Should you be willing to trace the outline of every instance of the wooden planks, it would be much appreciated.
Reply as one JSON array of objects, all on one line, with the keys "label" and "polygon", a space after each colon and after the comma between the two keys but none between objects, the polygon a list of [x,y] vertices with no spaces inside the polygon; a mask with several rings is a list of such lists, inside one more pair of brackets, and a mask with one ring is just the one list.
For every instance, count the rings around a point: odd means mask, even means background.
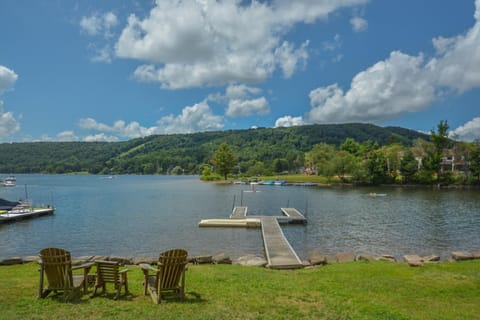
[{"label": "wooden planks", "polygon": [[264,244],[264,249],[266,257],[268,263],[267,267],[274,269],[290,269],[303,268],[303,264],[284,235],[279,223],[301,223],[305,224],[307,220],[296,208],[281,208],[282,215],[274,216],[247,216],[247,207],[234,207],[229,219],[209,219],[200,221],[199,227],[261,227]]},{"label": "wooden planks", "polygon": [[247,207],[234,207],[233,211],[232,209],[232,214],[230,215],[230,219],[245,219],[247,214]]},{"label": "wooden planks", "polygon": [[265,252],[269,268],[276,269],[288,269],[303,268],[303,264],[284,235],[281,229],[276,217],[261,217],[262,231],[262,236],[263,236]]}]

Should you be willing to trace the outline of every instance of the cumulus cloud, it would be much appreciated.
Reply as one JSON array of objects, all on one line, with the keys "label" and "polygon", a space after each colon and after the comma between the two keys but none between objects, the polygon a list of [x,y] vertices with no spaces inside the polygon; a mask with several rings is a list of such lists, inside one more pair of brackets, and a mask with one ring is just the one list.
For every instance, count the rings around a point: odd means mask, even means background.
[{"label": "cumulus cloud", "polygon": [[113,36],[112,30],[118,23],[118,19],[116,15],[112,12],[108,12],[103,14],[95,14],[88,17],[83,17],[80,21],[80,26],[82,30],[91,36],[102,36],[106,38],[109,38]]},{"label": "cumulus cloud", "polygon": [[254,1],[250,2],[205,0],[163,1],[157,0],[156,5],[144,19],[131,15],[116,44],[116,53],[119,57],[136,59],[147,62],[135,69],[134,76],[141,81],[159,82],[162,87],[172,89],[236,83],[249,83],[262,81],[271,75],[275,70],[280,69],[285,77],[290,77],[308,58],[308,41],[296,45],[283,39],[286,34],[297,22],[309,23],[327,18],[329,14],[343,7],[358,5],[367,2],[365,0],[321,1],[303,0],[291,1],[277,0],[270,3]]},{"label": "cumulus cloud", "polygon": [[0,65],[0,140],[19,131],[20,129],[20,125],[18,121],[12,112],[5,112],[3,108],[3,104],[2,97],[3,93],[8,91],[13,90],[14,85],[18,78],[18,75],[12,70],[4,66]]},{"label": "cumulus cloud", "polygon": [[220,130],[223,126],[223,118],[220,116],[214,115],[208,104],[204,101],[196,104],[192,106],[188,106],[183,109],[181,114],[176,116],[172,115],[166,116],[162,118],[157,122],[158,126],[157,131],[160,133],[172,134],[173,133],[189,133],[201,131],[205,131]]},{"label": "cumulus cloud", "polygon": [[308,115],[309,122],[321,123],[334,122],[377,122],[386,120],[403,113],[418,111],[427,107],[434,100],[434,87],[423,68],[423,56],[414,57],[398,52],[392,52],[388,59],[377,63],[368,69],[357,74],[352,81],[349,91],[345,92],[336,84],[318,88],[310,92],[311,109]]},{"label": "cumulus cloud", "polygon": [[112,12],[109,12],[102,14],[97,13],[90,16],[83,16],[79,23],[81,30],[91,37],[99,37],[107,43],[93,42],[89,43],[88,49],[93,52],[93,57],[90,59],[95,62],[105,62],[110,63],[114,54],[112,39],[114,35],[113,29],[118,25],[118,17]]},{"label": "cumulus cloud", "polygon": [[234,99],[230,101],[227,109],[225,114],[229,117],[242,117],[249,116],[253,114],[259,114],[261,115],[268,114],[270,111],[267,100],[263,97],[260,98],[247,100]]},{"label": "cumulus cloud", "polygon": [[354,17],[350,19],[350,24],[351,24],[354,31],[357,32],[365,31],[368,27],[368,22],[364,18],[358,17]]},{"label": "cumulus cloud", "polygon": [[450,132],[449,135],[452,139],[453,138],[464,141],[469,141],[480,140],[480,117],[476,117],[463,125]]},{"label": "cumulus cloud", "polygon": [[373,122],[380,123],[404,113],[420,111],[428,107],[441,96],[452,91],[460,93],[480,86],[480,0],[477,0],[475,17],[477,21],[473,27],[465,34],[450,38],[437,38],[432,40],[438,54],[429,60],[422,54],[415,56],[408,55],[398,51],[392,52],[388,58],[375,64],[367,69],[357,74],[353,79],[348,90],[344,91],[337,83],[310,91],[311,110],[307,115],[308,121],[316,123],[339,122]]},{"label": "cumulus cloud", "polygon": [[119,140],[118,137],[114,136],[109,136],[104,133],[98,133],[100,134],[88,135],[85,137],[84,137],[83,141],[88,142],[115,142]]},{"label": "cumulus cloud", "polygon": [[79,137],[75,135],[75,134],[73,131],[69,130],[68,131],[64,131],[57,134],[57,141],[79,141]]},{"label": "cumulus cloud", "polygon": [[275,127],[284,127],[299,126],[304,124],[303,118],[301,117],[283,116],[285,117],[278,118],[275,123]]},{"label": "cumulus cloud", "polygon": [[250,96],[259,94],[262,92],[261,89],[245,85],[231,85],[226,88],[226,92],[224,97],[228,102],[228,106],[224,114],[228,117],[245,117],[254,114],[264,115],[270,113],[270,108],[267,101],[265,97],[253,98]]},{"label": "cumulus cloud", "polygon": [[[136,138],[148,136],[156,133],[157,127],[146,128],[141,126],[138,122],[134,121],[128,124],[127,125],[125,121],[121,120],[116,121],[112,126],[97,122],[95,119],[89,118],[85,118],[79,120],[79,126],[83,129],[92,130],[111,133],[122,137],[131,139]],[[104,135],[102,139],[105,138],[111,138]]]}]

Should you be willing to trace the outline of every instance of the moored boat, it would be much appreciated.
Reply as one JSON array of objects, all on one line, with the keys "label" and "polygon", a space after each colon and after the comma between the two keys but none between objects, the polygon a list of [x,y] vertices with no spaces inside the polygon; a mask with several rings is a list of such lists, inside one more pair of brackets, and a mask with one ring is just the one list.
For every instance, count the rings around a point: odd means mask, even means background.
[{"label": "moored boat", "polygon": [[44,206],[36,206],[34,207],[30,201],[23,201],[13,202],[2,199],[0,199],[0,223],[12,222],[14,221],[32,218],[35,217],[53,214],[55,210],[51,205]]}]

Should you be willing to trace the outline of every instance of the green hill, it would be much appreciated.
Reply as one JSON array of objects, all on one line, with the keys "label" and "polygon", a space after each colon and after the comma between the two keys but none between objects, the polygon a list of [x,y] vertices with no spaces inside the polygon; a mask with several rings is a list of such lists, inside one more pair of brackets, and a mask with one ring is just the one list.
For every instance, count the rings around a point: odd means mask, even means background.
[{"label": "green hill", "polygon": [[65,173],[86,171],[91,173],[116,174],[152,174],[156,173],[167,174],[180,172],[191,174],[199,173],[201,165],[208,163],[213,153],[222,142],[227,142],[239,159],[239,169],[243,170],[259,161],[269,164],[276,159],[285,159],[289,162],[301,163],[305,152],[309,151],[314,145],[322,142],[338,146],[347,138],[352,138],[361,143],[368,140],[382,145],[396,143],[408,146],[417,138],[428,139],[427,135],[415,131],[397,127],[381,127],[369,124],[335,124],[333,125],[311,125],[283,128],[264,128],[166,135],[155,135],[122,142],[48,142],[6,143],[0,144],[0,172],[7,173]]}]

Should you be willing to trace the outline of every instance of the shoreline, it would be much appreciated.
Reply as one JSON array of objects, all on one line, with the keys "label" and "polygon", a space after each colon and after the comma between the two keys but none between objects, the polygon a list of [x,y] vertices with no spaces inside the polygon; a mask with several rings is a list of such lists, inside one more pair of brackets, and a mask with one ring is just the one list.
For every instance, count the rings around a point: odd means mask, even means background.
[{"label": "shoreline", "polygon": [[[394,263],[406,263],[413,267],[419,267],[426,263],[450,262],[454,262],[470,260],[480,260],[480,249],[475,251],[452,251],[450,259],[443,259],[439,256],[434,254],[422,256],[415,254],[409,254],[403,255],[401,259],[389,254],[374,256],[366,254],[356,254],[352,252],[339,252],[334,255],[325,255],[318,251],[313,251],[309,253],[307,259],[302,261],[304,268],[316,267],[330,264],[363,261],[363,262],[382,261],[386,261]],[[235,264],[247,266],[268,267],[266,258],[250,254],[232,260],[229,255],[224,253],[218,253],[211,255],[198,255],[188,256],[188,262],[192,264]],[[72,265],[78,265],[99,260],[116,261],[123,265],[156,264],[158,258],[150,257],[105,256],[103,255],[86,255],[82,256],[72,256]],[[0,266],[7,266],[38,262],[40,261],[39,256],[27,256],[23,257],[18,257],[0,258]]]}]

